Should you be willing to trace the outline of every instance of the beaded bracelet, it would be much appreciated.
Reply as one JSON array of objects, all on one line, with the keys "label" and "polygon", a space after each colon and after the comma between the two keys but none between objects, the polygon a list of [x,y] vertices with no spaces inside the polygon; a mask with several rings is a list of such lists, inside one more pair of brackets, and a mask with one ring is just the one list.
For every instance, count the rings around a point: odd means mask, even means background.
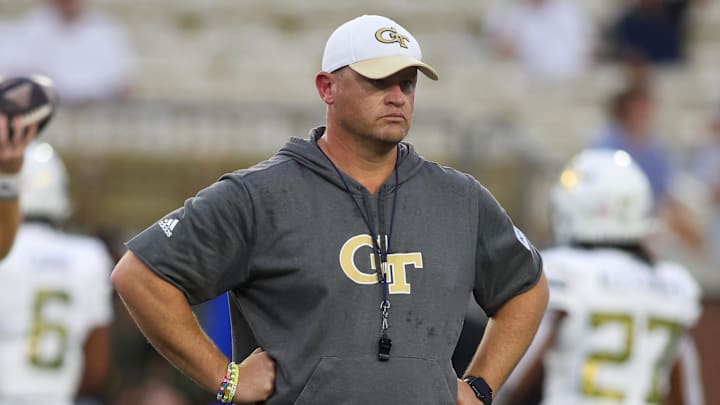
[{"label": "beaded bracelet", "polygon": [[231,403],[234,397],[237,388],[237,384],[239,376],[239,367],[235,362],[230,362],[227,367],[226,373],[217,394],[216,399],[223,403]]},{"label": "beaded bracelet", "polygon": [[19,192],[19,175],[15,174],[0,174],[0,199],[17,199]]}]

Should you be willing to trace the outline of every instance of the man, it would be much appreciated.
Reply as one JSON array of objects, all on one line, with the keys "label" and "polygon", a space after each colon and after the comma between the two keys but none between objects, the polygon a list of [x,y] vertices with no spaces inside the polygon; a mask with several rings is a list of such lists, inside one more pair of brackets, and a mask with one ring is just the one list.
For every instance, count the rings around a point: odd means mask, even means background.
[{"label": "man", "polygon": [[691,18],[692,7],[693,3],[705,3],[705,0],[639,0],[628,3],[619,14],[619,18],[612,23],[610,35],[611,43],[618,58],[632,63],[645,62],[660,66],[665,65],[682,64],[686,59],[686,53],[688,30],[692,23]]},{"label": "man", "polygon": [[502,2],[500,6],[492,9],[487,18],[485,26],[493,49],[500,57],[517,61],[532,79],[549,82],[555,82],[575,78],[584,73],[593,62],[594,44],[594,32],[592,21],[578,3],[564,0],[523,0],[516,2]]},{"label": "man", "polygon": [[707,186],[709,193],[710,205],[714,208],[709,221],[705,225],[705,231],[709,245],[710,253],[720,258],[720,107],[712,115],[709,121],[707,138],[701,146],[700,150],[692,156],[693,165],[693,172],[698,179]]},{"label": "man", "polygon": [[[434,69],[422,61],[418,41],[398,23],[382,16],[361,16],[338,27],[326,42],[321,71],[314,77],[318,94],[327,106],[327,126],[312,129],[309,140],[294,138],[270,160],[228,175],[127,243],[130,251],[119,261],[111,279],[144,334],[169,361],[224,402],[282,404],[470,404],[491,403],[491,389],[497,391],[532,339],[547,302],[547,287],[538,253],[513,224],[487,190],[469,176],[422,159],[404,139],[411,126],[418,70],[432,79],[438,79]],[[236,360],[247,356],[240,365],[229,362],[200,329],[188,305],[208,300],[229,290]],[[471,293],[492,318],[485,337],[467,373],[469,383],[456,378],[450,358],[460,332],[467,302]]]},{"label": "man", "polygon": [[[651,186],[642,171],[625,151],[587,150],[575,157],[562,172],[552,198],[555,235],[560,246],[542,253],[552,292],[546,318],[535,342],[507,386],[517,387],[501,403],[527,404],[526,397],[541,380],[544,372],[543,404],[563,405],[606,404],[652,404],[656,403],[695,404],[702,403],[699,377],[683,379],[696,387],[680,384],[682,374],[693,375],[697,368],[692,361],[693,347],[688,332],[700,315],[700,288],[687,270],[678,264],[655,260],[644,244],[653,229]],[[675,394],[673,401],[667,402],[671,389]]]},{"label": "man", "polygon": [[26,16],[7,25],[0,40],[0,49],[4,49],[0,57],[0,70],[8,75],[21,76],[38,73],[51,77],[64,105],[74,105],[128,98],[134,80],[135,58],[125,27],[109,14],[94,8],[90,0],[45,0],[44,4],[34,6]]},{"label": "man", "polygon": [[610,103],[610,122],[597,138],[592,140],[591,147],[602,149],[621,149],[628,152],[647,177],[651,187],[654,208],[669,227],[687,246],[697,252],[704,250],[704,237],[689,208],[683,201],[671,192],[674,174],[668,151],[657,138],[653,125],[657,107],[655,98],[648,84],[640,82],[632,84],[614,95]]},{"label": "man", "polygon": [[[0,114],[0,259],[6,256],[11,249],[21,218],[18,198],[19,192],[19,172],[22,167],[24,154],[29,143],[35,138],[37,131],[37,126],[23,127],[20,116],[11,122],[5,115]],[[21,135],[11,138],[9,129],[11,125],[14,129],[13,133]]]},{"label": "man", "polygon": [[0,264],[0,405],[9,405],[46,403],[72,405],[76,396],[103,396],[109,379],[109,324],[112,315],[109,276],[112,263],[103,244],[98,240],[64,233],[56,228],[69,214],[65,168],[49,144],[32,144],[27,150],[20,180],[22,213],[25,218],[10,254]]}]

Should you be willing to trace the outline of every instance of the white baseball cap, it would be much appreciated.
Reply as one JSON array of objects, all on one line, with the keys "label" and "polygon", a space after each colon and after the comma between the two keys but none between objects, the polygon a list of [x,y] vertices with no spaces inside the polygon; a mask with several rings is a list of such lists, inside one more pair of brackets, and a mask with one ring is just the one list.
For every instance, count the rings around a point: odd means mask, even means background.
[{"label": "white baseball cap", "polygon": [[372,79],[382,79],[409,67],[416,67],[430,79],[437,80],[438,75],[434,68],[422,62],[422,54],[419,43],[407,30],[391,19],[382,16],[372,15],[363,15],[347,22],[338,27],[330,36],[326,44],[322,61],[322,71],[327,72],[332,72],[347,65],[362,76]]}]

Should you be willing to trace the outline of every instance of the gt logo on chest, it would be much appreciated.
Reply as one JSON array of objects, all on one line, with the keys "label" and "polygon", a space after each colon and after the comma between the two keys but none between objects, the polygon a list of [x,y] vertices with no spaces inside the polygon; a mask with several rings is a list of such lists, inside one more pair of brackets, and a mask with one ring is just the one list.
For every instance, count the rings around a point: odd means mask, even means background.
[{"label": "gt logo on chest", "polygon": [[[370,285],[379,283],[378,279],[374,254],[370,253],[370,265],[373,272],[367,273],[360,270],[354,260],[356,252],[363,247],[372,249],[373,245],[371,236],[367,234],[361,234],[353,237],[343,244],[339,257],[341,267],[345,275],[354,282],[361,285]],[[394,253],[388,254],[387,262],[388,266],[388,286],[390,294],[411,294],[411,285],[408,283],[406,273],[409,265],[417,270],[423,268],[422,252],[412,252],[410,253]]]}]

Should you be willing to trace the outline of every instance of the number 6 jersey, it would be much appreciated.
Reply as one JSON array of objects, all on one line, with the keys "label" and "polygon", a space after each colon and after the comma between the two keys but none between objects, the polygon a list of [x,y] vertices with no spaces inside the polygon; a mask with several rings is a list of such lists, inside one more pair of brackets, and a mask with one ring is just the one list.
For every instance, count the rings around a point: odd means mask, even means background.
[{"label": "number 6 jersey", "polygon": [[554,248],[543,253],[551,290],[549,309],[567,313],[560,324],[556,340],[545,358],[545,373],[544,404],[562,405],[611,404],[659,404],[665,396],[669,387],[669,375],[674,361],[679,338],[696,323],[700,313],[700,288],[685,268],[673,263],[661,262],[652,266],[623,251],[611,249]]},{"label": "number 6 jersey", "polygon": [[0,262],[0,405],[51,404],[72,404],[84,366],[83,347],[88,334],[95,328],[108,325],[112,315],[109,276],[112,263],[106,250],[100,242],[91,238],[64,234],[48,226],[34,223],[22,225],[12,250],[6,259]]}]

